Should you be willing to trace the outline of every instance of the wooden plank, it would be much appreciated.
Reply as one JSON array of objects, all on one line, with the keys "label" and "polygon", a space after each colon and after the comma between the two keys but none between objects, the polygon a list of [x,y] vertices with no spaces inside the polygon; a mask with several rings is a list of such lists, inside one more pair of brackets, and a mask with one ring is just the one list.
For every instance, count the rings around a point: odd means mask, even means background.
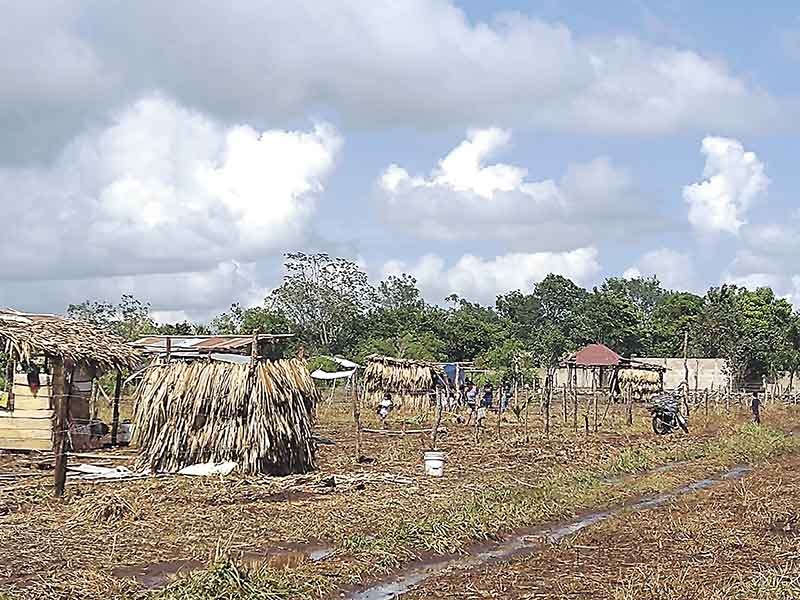
[{"label": "wooden plank", "polygon": [[52,440],[36,439],[32,439],[28,438],[24,439],[20,438],[4,438],[0,437],[0,449],[41,450],[48,451],[52,450]]},{"label": "wooden plank", "polygon": [[7,413],[0,412],[0,419],[5,418],[22,418],[45,419],[51,419],[53,415],[53,411],[50,409],[15,409],[14,411]]},{"label": "wooden plank", "polygon": [[17,439],[48,440],[52,439],[52,431],[49,429],[0,429],[0,440],[7,439]]},{"label": "wooden plank", "polygon": [[24,410],[50,410],[50,398],[30,398],[15,396],[15,410],[19,409]]},{"label": "wooden plank", "polygon": [[52,430],[52,424],[49,419],[17,417],[0,416],[0,431],[7,430]]},{"label": "wooden plank", "polygon": [[49,398],[51,394],[49,386],[45,386],[38,389],[35,395],[28,386],[24,386],[14,385],[13,392],[15,398],[19,397],[32,398]]}]

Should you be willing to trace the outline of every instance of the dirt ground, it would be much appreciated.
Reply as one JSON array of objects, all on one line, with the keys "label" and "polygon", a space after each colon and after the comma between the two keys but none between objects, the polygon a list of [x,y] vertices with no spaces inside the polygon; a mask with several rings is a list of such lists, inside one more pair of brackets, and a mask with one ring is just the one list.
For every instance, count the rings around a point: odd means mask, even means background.
[{"label": "dirt ground", "polygon": [[410,599],[437,598],[508,598],[521,599],[544,598],[683,599],[750,598],[769,599],[800,598],[800,456],[790,455],[765,464],[740,481],[727,482],[712,489],[678,499],[659,509],[624,514],[587,529],[559,544],[546,547],[530,556],[475,569],[451,570],[430,580],[406,597]]},{"label": "dirt ground", "polygon": [[[448,455],[443,479],[424,477],[421,456],[431,442],[426,434],[399,437],[365,436],[362,451],[371,461],[356,465],[354,435],[345,410],[321,408],[317,434],[336,443],[319,447],[317,472],[285,478],[210,477],[206,478],[163,477],[104,484],[68,482],[66,499],[54,500],[46,458],[0,456],[0,473],[21,475],[0,480],[0,589],[9,598],[130,598],[149,590],[169,589],[176,574],[191,572],[224,559],[236,561],[282,582],[285,591],[273,597],[325,597],[339,589],[359,587],[419,558],[463,552],[473,544],[494,540],[514,529],[565,518],[586,509],[669,488],[742,460],[759,460],[794,448],[785,436],[754,434],[741,426],[748,420],[744,411],[700,413],[693,417],[691,435],[653,436],[644,410],[637,410],[633,428],[625,425],[621,407],[613,407],[599,432],[573,431],[572,422],[554,414],[551,435],[543,435],[541,416],[532,415],[527,428],[520,423],[491,421],[476,444],[473,429],[447,419],[448,434],[439,445]],[[779,429],[792,429],[797,409],[775,407],[765,410],[765,419]],[[636,556],[631,540],[619,546],[619,561],[603,575],[613,579],[627,557]],[[456,580],[442,579],[434,591],[460,598]],[[649,475],[647,470],[676,461],[688,461],[681,468]],[[503,587],[504,575],[476,575],[476,581]],[[103,462],[133,464],[135,451],[130,449],[130,459]],[[562,577],[557,585],[570,586],[570,578]],[[413,418],[408,427],[421,424]]]}]

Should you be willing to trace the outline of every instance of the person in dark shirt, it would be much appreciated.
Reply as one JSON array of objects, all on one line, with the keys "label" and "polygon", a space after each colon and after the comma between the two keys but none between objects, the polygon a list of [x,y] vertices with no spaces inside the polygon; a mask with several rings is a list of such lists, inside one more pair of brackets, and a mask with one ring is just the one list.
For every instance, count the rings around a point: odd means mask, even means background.
[{"label": "person in dark shirt", "polygon": [[493,386],[491,382],[487,382],[484,386],[483,391],[483,395],[482,399],[481,406],[487,409],[493,407]]},{"label": "person in dark shirt", "polygon": [[761,402],[757,392],[753,392],[751,400],[751,410],[753,422],[760,425],[760,406]]}]

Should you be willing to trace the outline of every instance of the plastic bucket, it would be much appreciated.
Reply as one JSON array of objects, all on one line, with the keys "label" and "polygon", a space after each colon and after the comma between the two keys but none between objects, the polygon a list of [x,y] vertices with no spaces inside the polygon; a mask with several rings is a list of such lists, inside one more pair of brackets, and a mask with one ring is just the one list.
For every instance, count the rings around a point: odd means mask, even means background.
[{"label": "plastic bucket", "polygon": [[443,476],[444,465],[445,461],[445,453],[440,451],[428,451],[424,453],[424,462],[426,475],[437,477]]}]

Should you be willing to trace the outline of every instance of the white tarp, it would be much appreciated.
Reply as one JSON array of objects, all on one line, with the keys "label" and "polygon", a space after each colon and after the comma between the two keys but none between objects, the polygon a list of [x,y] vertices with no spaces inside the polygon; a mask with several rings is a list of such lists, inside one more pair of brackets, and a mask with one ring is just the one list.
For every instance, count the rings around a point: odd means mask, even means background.
[{"label": "white tarp", "polygon": [[354,373],[355,369],[347,371],[333,372],[328,372],[318,369],[311,373],[311,377],[320,380],[333,380],[351,377]]},{"label": "white tarp", "polygon": [[237,468],[237,463],[230,461],[226,462],[216,463],[211,462],[207,463],[202,463],[190,465],[178,471],[177,474],[182,475],[199,476],[218,475],[227,475]]},{"label": "white tarp", "polygon": [[356,363],[346,359],[337,357],[331,357],[332,360],[338,364],[348,369],[355,369],[361,366]]}]

